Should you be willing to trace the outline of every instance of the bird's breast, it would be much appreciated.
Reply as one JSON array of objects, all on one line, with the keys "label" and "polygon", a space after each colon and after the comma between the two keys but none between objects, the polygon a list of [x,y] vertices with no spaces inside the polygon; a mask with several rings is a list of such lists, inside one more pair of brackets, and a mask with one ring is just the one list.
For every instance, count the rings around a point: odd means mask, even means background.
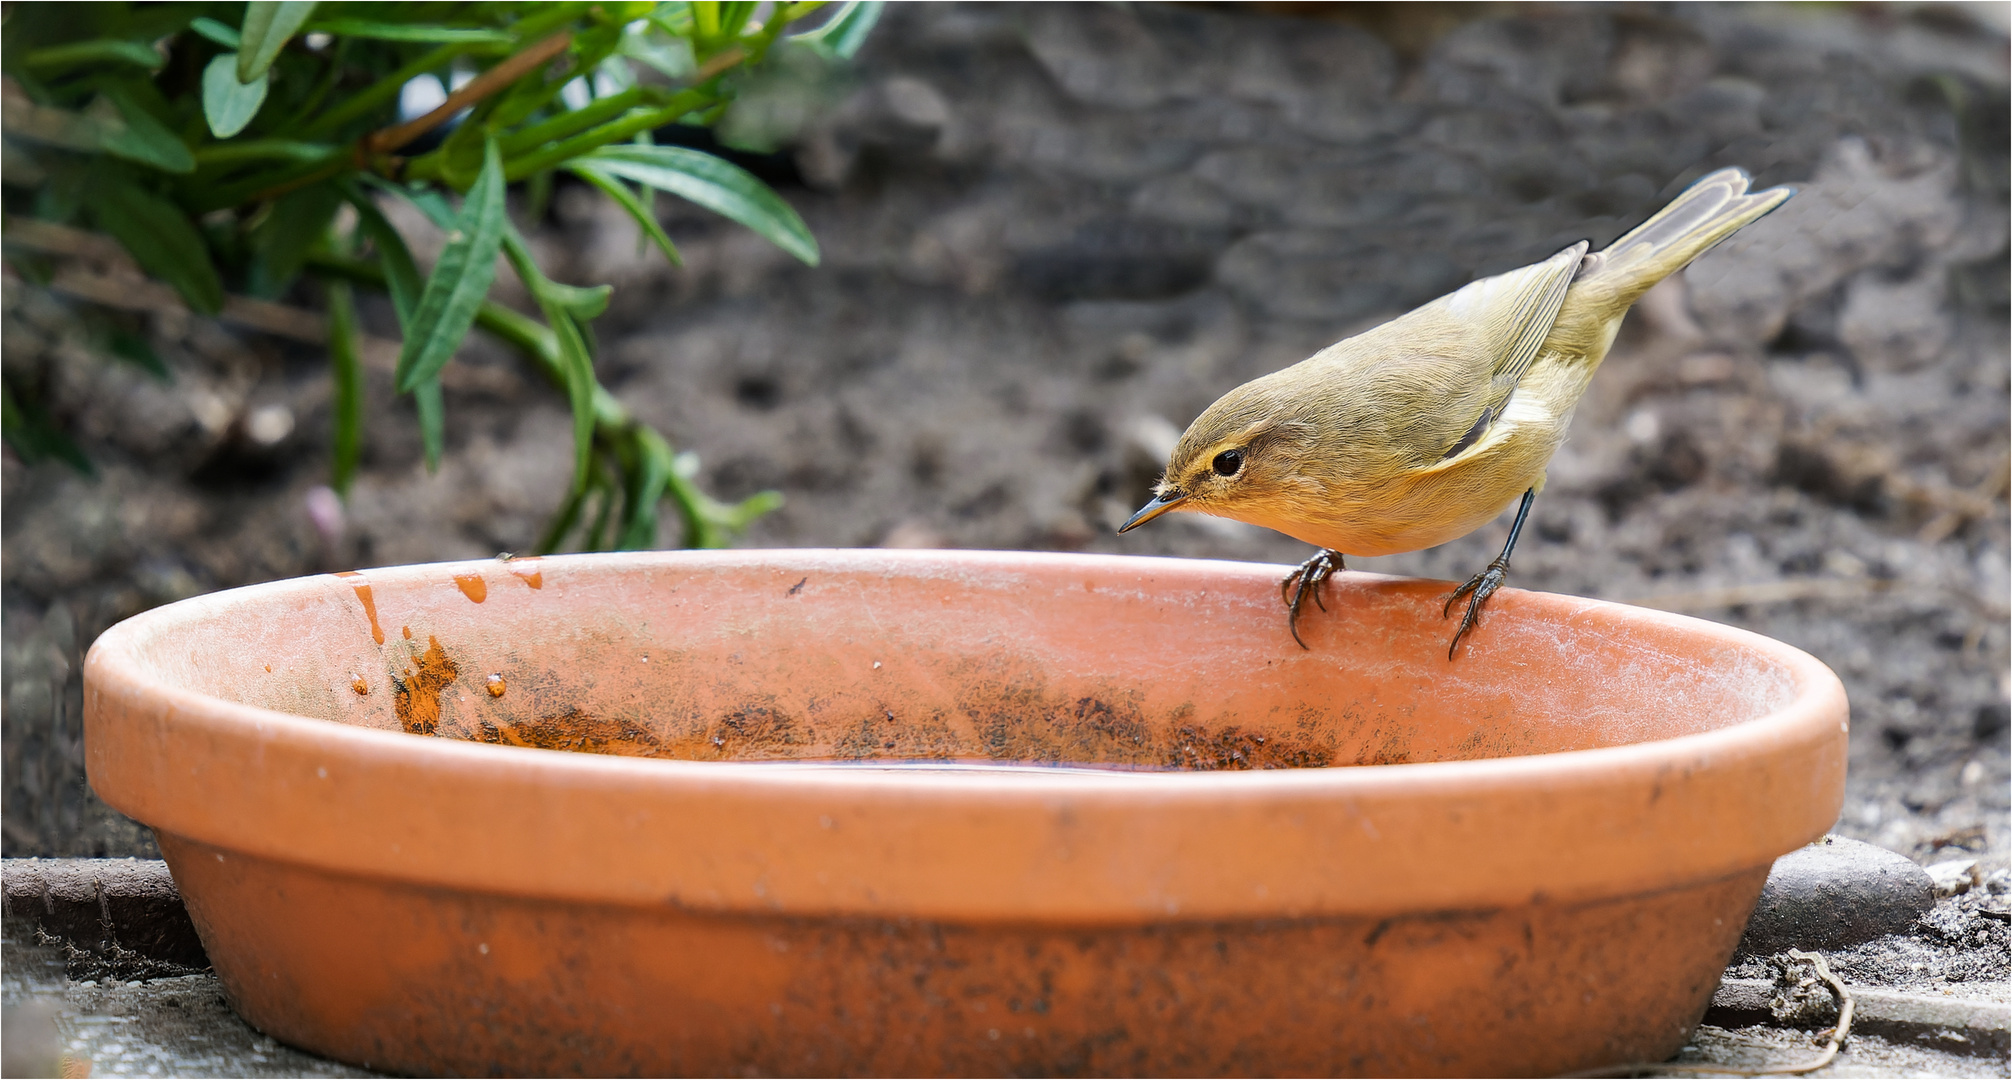
[{"label": "bird's breast", "polygon": [[1542,478],[1546,464],[1562,440],[1565,420],[1534,396],[1520,403],[1514,397],[1483,439],[1456,457],[1425,467],[1399,471],[1383,478],[1335,477],[1324,480],[1324,495],[1248,515],[1232,515],[1316,545],[1354,555],[1378,556],[1424,549],[1456,539],[1484,526]]}]

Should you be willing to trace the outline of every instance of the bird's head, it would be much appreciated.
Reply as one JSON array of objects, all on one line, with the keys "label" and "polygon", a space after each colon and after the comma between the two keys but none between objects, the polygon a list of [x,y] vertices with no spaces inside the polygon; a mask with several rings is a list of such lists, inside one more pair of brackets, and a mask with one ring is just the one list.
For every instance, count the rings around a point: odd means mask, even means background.
[{"label": "bird's head", "polygon": [[1304,496],[1309,484],[1297,467],[1312,442],[1313,425],[1291,415],[1292,398],[1261,379],[1226,394],[1192,423],[1175,447],[1152,499],[1117,530],[1124,533],[1173,510],[1194,511],[1261,524],[1278,519],[1280,509]]}]

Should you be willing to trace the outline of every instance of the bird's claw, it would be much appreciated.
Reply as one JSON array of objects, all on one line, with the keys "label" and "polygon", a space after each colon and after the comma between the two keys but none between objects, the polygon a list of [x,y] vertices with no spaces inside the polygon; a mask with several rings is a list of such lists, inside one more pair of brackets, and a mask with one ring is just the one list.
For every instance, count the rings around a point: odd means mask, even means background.
[{"label": "bird's claw", "polygon": [[1302,614],[1306,600],[1310,596],[1320,611],[1327,611],[1319,589],[1333,574],[1345,570],[1343,554],[1330,549],[1318,552],[1290,573],[1281,583],[1281,594],[1289,608],[1289,628],[1296,642],[1304,649],[1309,648],[1297,632],[1297,620]]},{"label": "bird's claw", "polygon": [[1476,625],[1482,606],[1503,583],[1510,566],[1506,558],[1497,558],[1483,570],[1458,587],[1447,597],[1443,610],[1443,617],[1450,617],[1455,605],[1464,597],[1468,597],[1468,604],[1448,650],[1449,661],[1454,657],[1460,640]]}]

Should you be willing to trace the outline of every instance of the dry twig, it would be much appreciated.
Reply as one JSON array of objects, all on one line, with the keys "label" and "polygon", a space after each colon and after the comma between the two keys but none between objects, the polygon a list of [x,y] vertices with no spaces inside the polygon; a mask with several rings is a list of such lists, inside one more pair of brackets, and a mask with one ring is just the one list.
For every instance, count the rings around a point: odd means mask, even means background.
[{"label": "dry twig", "polygon": [[360,144],[360,156],[388,153],[403,147],[417,138],[451,119],[459,112],[506,86],[564,50],[573,41],[571,32],[560,32],[495,65],[448,96],[442,104],[424,115],[402,124],[378,131],[366,137]]},{"label": "dry twig", "polygon": [[1708,1074],[1753,1077],[1801,1075],[1821,1069],[1834,1060],[1849,1033],[1855,1009],[1855,1001],[1843,983],[1831,971],[1820,953],[1791,949],[1787,952],[1791,958],[1811,964],[1816,974],[1825,982],[1837,1001],[1840,1016],[1825,1047],[1816,1057],[1803,1062],[1777,1066],[1750,1067],[1698,1062],[1631,1063],[1566,1074],[1573,1078],[1590,1078]]},{"label": "dry twig", "polygon": [[1917,536],[1921,543],[1935,544],[1953,534],[1968,520],[1992,516],[1996,511],[1997,501],[2012,484],[2012,452],[2000,458],[1999,463],[1983,482],[1968,492],[1953,491],[1939,501],[1931,499],[1922,500],[1938,506],[1939,512],[1922,527]]}]

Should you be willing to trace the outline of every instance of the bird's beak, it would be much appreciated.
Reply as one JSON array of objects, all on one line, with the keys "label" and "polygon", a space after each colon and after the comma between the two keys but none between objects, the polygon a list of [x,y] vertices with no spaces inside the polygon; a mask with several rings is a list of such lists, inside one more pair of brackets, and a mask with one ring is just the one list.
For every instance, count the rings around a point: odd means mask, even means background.
[{"label": "bird's beak", "polygon": [[1150,501],[1116,531],[1122,534],[1148,522],[1157,517],[1176,508],[1186,501],[1189,496],[1185,493],[1176,492],[1169,495],[1157,497]]}]

